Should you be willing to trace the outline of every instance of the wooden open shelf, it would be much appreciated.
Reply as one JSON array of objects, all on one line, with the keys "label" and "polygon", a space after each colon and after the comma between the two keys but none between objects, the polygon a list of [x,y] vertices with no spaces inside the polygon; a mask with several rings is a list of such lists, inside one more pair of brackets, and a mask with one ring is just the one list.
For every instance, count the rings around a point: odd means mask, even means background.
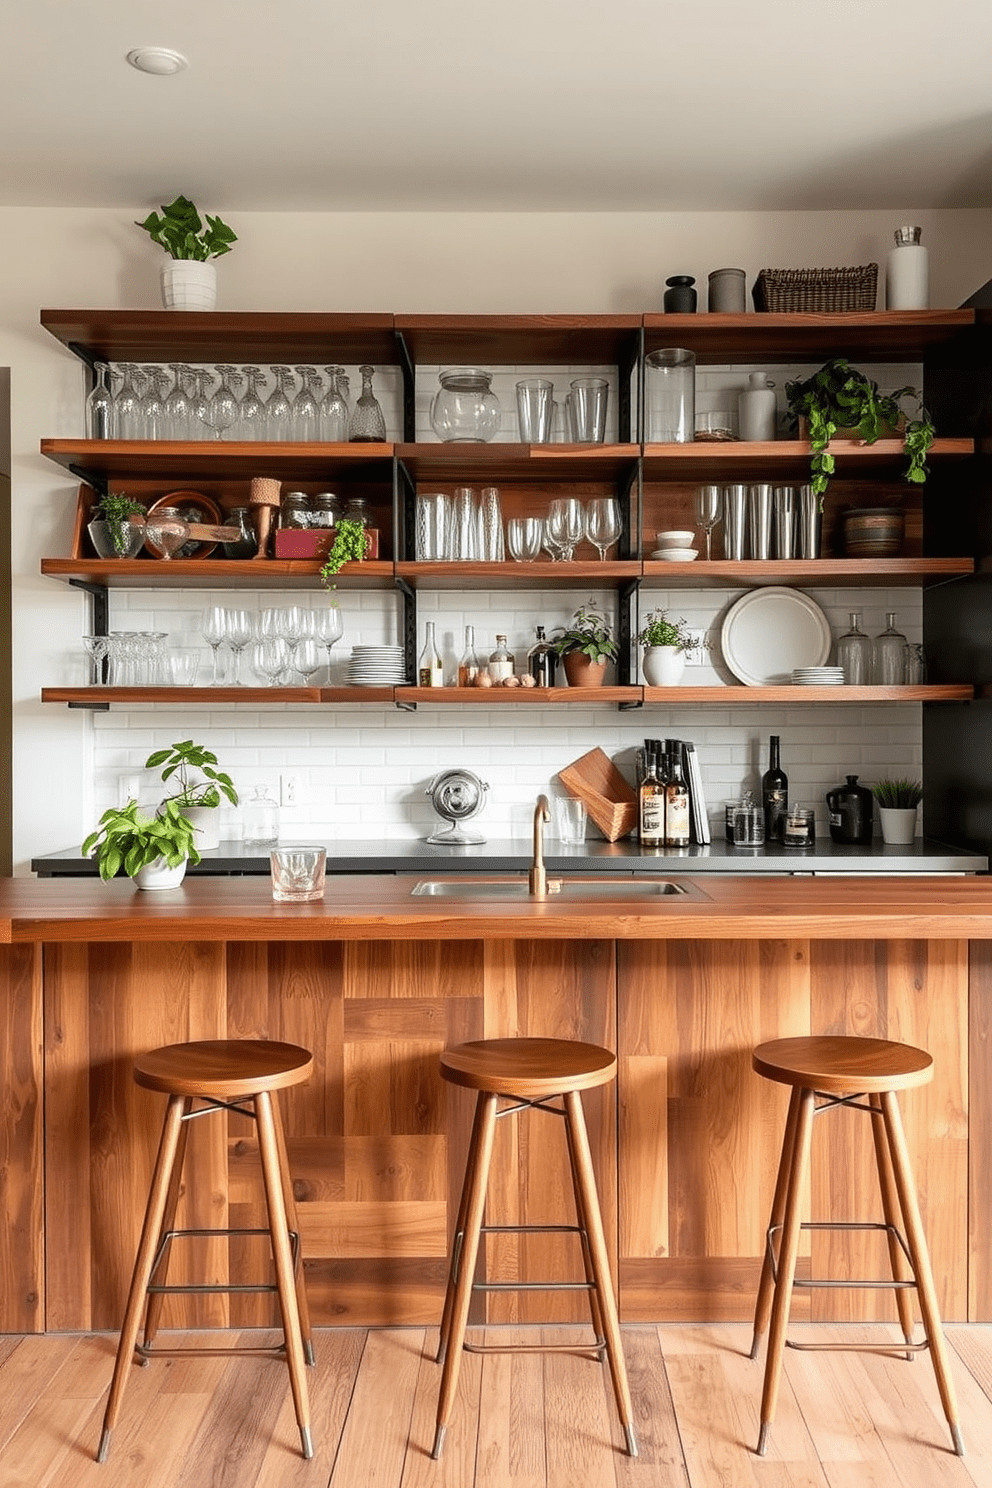
[{"label": "wooden open shelf", "polygon": [[791,314],[750,313],[681,315],[652,313],[643,315],[645,346],[647,352],[664,347],[684,347],[693,351],[698,363],[820,362],[837,355],[880,362],[920,362],[926,353],[946,345],[975,324],[975,312],[970,309],[939,309],[930,311]]},{"label": "wooden open shelf", "polygon": [[393,444],[205,440],[189,442],[158,440],[81,440],[42,439],[40,454],[78,477],[95,483],[105,480],[124,482],[137,478],[155,481],[168,489],[169,484],[194,485],[205,480],[248,480],[261,474],[285,481],[332,481],[343,477],[392,482]]},{"label": "wooden open shelf", "polygon": [[[278,560],[174,559],[165,561],[140,557],[135,559],[105,560],[93,558],[43,559],[40,572],[50,577],[116,589],[165,588],[198,589],[263,590],[287,589],[321,590],[320,562],[304,560]],[[395,588],[394,565],[386,560],[345,564],[334,580],[337,587],[364,590]]]},{"label": "wooden open shelf", "polygon": [[[643,479],[723,483],[774,480],[808,482],[811,451],[810,442],[801,440],[779,440],[767,442],[697,442],[682,444],[647,444],[643,446]],[[855,441],[832,441],[828,448],[836,456],[838,476],[860,473],[882,476],[889,471],[900,474],[907,463],[902,441],[881,439],[871,445]],[[969,438],[936,438],[928,454],[928,462],[964,459],[974,454],[974,441]]]}]

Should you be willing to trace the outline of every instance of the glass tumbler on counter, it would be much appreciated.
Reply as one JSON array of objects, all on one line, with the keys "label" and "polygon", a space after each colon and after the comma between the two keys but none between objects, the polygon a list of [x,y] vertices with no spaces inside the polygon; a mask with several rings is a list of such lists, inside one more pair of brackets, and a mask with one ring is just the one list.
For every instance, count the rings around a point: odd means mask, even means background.
[{"label": "glass tumbler on counter", "polygon": [[270,855],[272,890],[272,898],[278,902],[309,902],[323,900],[325,891],[326,849],[322,846],[300,844],[283,846],[271,850]]}]

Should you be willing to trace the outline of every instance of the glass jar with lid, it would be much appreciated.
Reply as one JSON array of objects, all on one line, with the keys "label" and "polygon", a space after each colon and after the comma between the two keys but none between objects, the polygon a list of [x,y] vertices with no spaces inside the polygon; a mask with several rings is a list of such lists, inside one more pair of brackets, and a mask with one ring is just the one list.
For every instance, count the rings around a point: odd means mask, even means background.
[{"label": "glass jar with lid", "polygon": [[367,527],[372,527],[374,523],[374,515],[371,507],[367,499],[363,497],[349,497],[343,516],[348,520],[361,522]]},{"label": "glass jar with lid", "polygon": [[492,372],[472,367],[458,367],[442,371],[439,375],[441,389],[433,398],[430,407],[430,419],[432,428],[442,442],[488,442],[500,431],[501,407],[496,394],[491,391]]},{"label": "glass jar with lid", "polygon": [[226,558],[233,559],[251,559],[257,551],[258,544],[251,516],[251,509],[247,507],[238,507],[231,510],[225,517],[225,526],[239,529],[240,535],[238,539],[221,544]]},{"label": "glass jar with lid", "polygon": [[311,509],[311,525],[316,528],[325,529],[333,529],[336,525],[341,512],[341,501],[333,492],[323,492],[315,495],[312,500]]},{"label": "glass jar with lid", "polygon": [[298,490],[284,493],[280,503],[277,526],[281,529],[305,530],[311,526],[311,508],[310,497],[305,493]]}]

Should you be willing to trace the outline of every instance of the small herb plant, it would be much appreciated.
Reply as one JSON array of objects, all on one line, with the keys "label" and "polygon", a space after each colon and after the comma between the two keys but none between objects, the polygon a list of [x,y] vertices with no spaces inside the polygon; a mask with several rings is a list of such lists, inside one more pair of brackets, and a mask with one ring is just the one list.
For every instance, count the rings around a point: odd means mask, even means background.
[{"label": "small herb plant", "polygon": [[651,610],[646,617],[645,622],[637,637],[639,643],[647,647],[669,646],[683,652],[691,651],[699,645],[699,637],[689,631],[686,620],[682,617],[675,621],[668,619],[665,609]]},{"label": "small herb plant", "polygon": [[572,652],[580,652],[594,662],[599,663],[617,659],[618,648],[606,617],[599,610],[593,599],[586,605],[580,606],[573,614],[573,625],[568,628],[557,627],[563,632],[553,640],[553,646],[558,655],[562,657]]},{"label": "small herb plant", "polygon": [[907,481],[921,485],[927,478],[926,456],[935,437],[934,425],[922,403],[922,393],[908,385],[890,394],[882,394],[876,383],[841,358],[829,361],[810,378],[786,383],[786,392],[790,414],[795,425],[801,417],[807,419],[812,450],[811,467],[811,488],[821,499],[835,470],[835,458],[826,447],[838,429],[856,427],[865,443],[871,444],[896,430],[904,416],[901,400],[912,399],[918,406],[917,416],[906,420],[901,433],[908,462],[904,475]]},{"label": "small herb plant", "polygon": [[219,218],[205,214],[206,222],[202,220],[194,203],[181,194],[170,204],[161,206],[160,213],[152,211],[144,221],[135,223],[149,234],[153,241],[175,260],[203,261],[228,253],[238,236]]},{"label": "small herb plant", "polygon": [[108,524],[113,545],[118,556],[123,556],[128,550],[128,536],[125,530],[125,524],[134,516],[146,516],[146,507],[123,492],[103,494],[93,509],[90,520],[102,520]]},{"label": "small herb plant", "polygon": [[333,588],[333,579],[347,561],[361,561],[365,559],[370,545],[370,540],[364,522],[349,518],[340,518],[336,524],[334,540],[320,572],[320,578],[326,587]]},{"label": "small herb plant", "polygon": [[151,819],[142,815],[137,800],[131,799],[124,808],[110,808],[102,816],[98,827],[82,844],[83,857],[95,855],[103,881],[113,880],[122,868],[128,877],[134,878],[138,871],[161,857],[169,867],[177,867],[186,859],[195,864],[201,860],[194,841],[194,828],[174,800],[165,802],[157,815]]},{"label": "small herb plant", "polygon": [[881,779],[872,786],[872,793],[881,808],[914,809],[923,798],[923,787],[919,781],[901,778]]},{"label": "small herb plant", "polygon": [[[189,739],[154,752],[145,762],[145,768],[165,767],[161,772],[162,781],[168,782],[175,777],[174,783],[179,788],[164,800],[163,807],[173,804],[181,811],[199,807],[214,808],[220,805],[222,795],[233,805],[238,805],[238,794],[229,776],[215,769],[218,762],[215,754]],[[190,772],[198,772],[199,779]]]}]

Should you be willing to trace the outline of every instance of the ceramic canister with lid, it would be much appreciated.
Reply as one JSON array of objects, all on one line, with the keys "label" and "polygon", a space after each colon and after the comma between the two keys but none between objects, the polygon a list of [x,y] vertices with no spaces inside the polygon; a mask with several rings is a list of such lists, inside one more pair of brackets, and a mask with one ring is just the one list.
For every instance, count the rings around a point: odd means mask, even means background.
[{"label": "ceramic canister with lid", "polygon": [[745,270],[737,268],[723,268],[711,272],[708,277],[708,310],[712,313],[746,313],[746,293]]},{"label": "ceramic canister with lid", "polygon": [[832,841],[839,843],[869,844],[872,838],[873,814],[873,799],[871,790],[858,784],[858,775],[847,775],[845,785],[834,788],[826,793],[826,800],[830,813],[830,829]]}]

